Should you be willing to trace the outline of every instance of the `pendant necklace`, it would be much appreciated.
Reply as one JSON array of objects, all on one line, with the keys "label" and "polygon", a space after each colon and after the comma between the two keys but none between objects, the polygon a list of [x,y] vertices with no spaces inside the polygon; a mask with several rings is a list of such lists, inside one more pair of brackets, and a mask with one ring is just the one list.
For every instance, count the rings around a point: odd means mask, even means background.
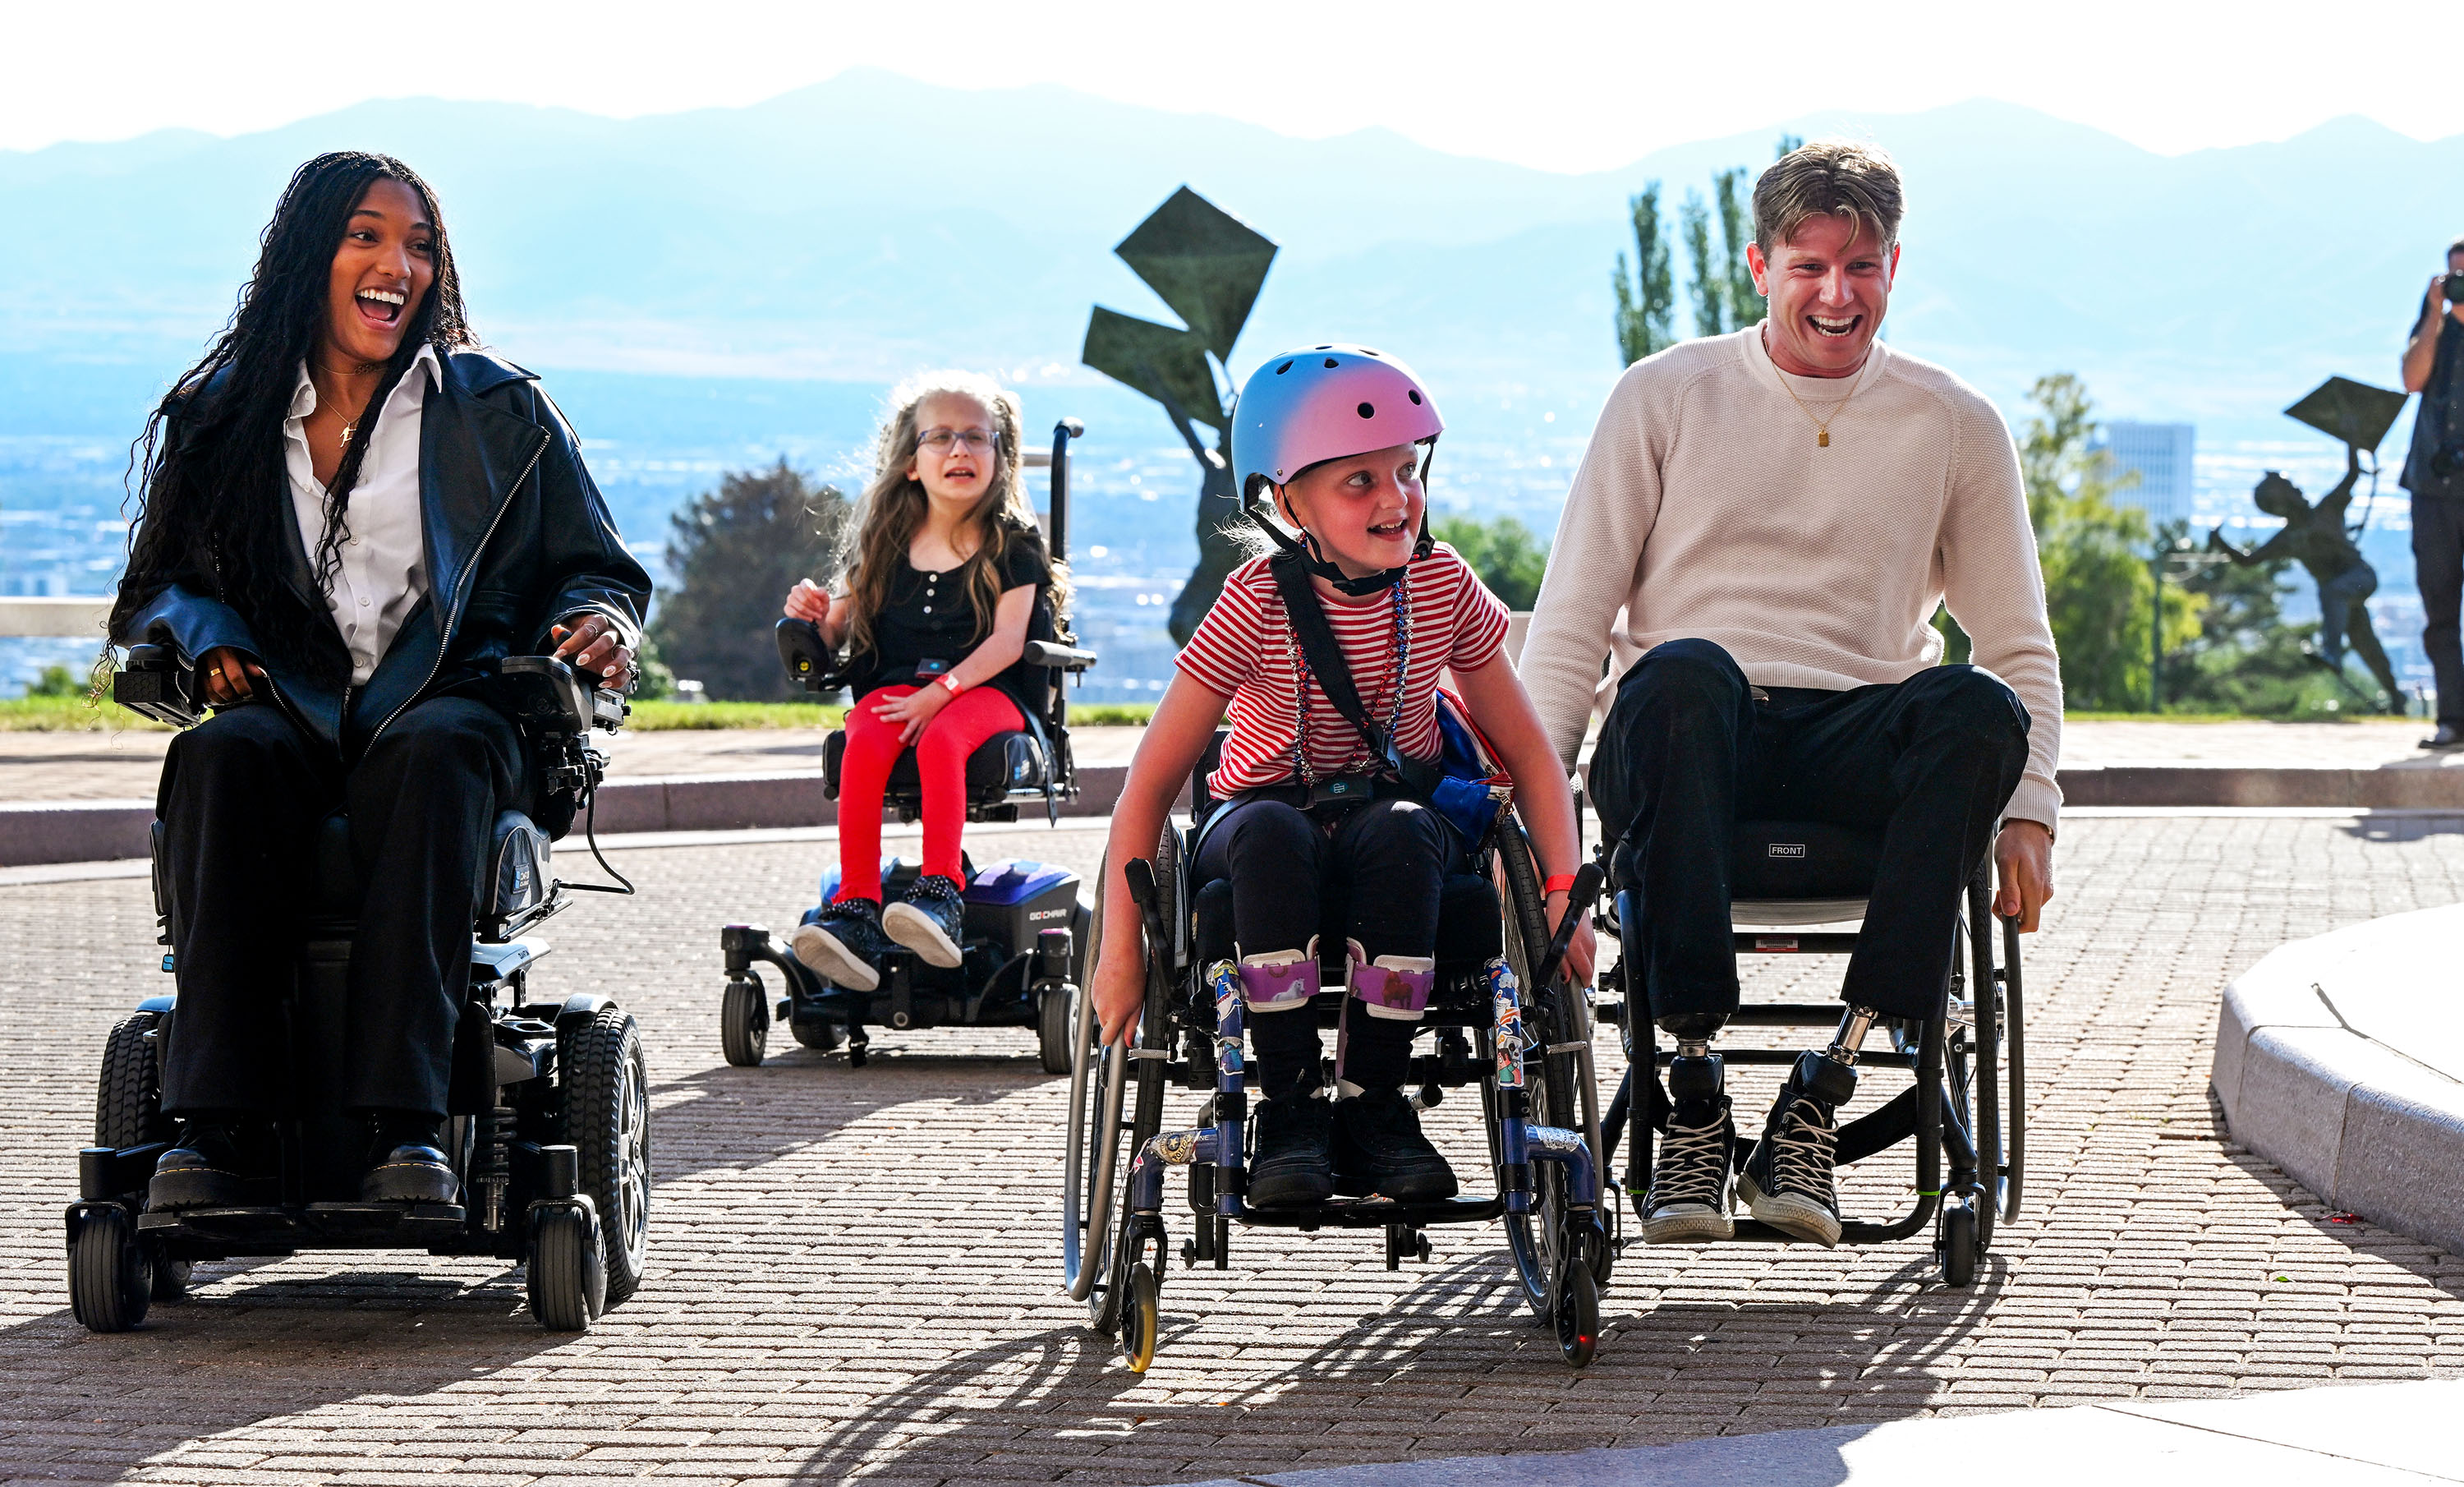
[{"label": "pendant necklace", "polygon": [[1790,386],[1788,374],[1774,365],[1773,368],[1783,391],[1816,429],[1818,448],[1828,448],[1831,442],[1828,428],[1854,396],[1860,386],[1864,371],[1871,366],[1870,351],[1866,361],[1860,367],[1846,395],[1830,409],[1828,416],[1817,420]]}]

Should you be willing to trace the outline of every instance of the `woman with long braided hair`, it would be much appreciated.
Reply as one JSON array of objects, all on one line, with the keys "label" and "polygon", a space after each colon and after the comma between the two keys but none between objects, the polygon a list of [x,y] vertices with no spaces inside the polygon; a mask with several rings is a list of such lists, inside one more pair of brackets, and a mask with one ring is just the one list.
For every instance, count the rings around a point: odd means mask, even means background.
[{"label": "woman with long braided hair", "polygon": [[141,501],[110,631],[114,643],[165,645],[187,667],[214,715],[172,743],[158,798],[179,999],[164,1066],[163,1109],[187,1122],[158,1165],[148,1202],[160,1210],[248,1204],[271,1171],[266,1121],[287,1097],[263,944],[297,924],[310,894],[314,832],[338,807],[347,810],[361,903],[340,1076],[345,1104],[370,1120],[367,1202],[458,1202],[439,1136],[481,858],[499,811],[532,808],[539,786],[516,725],[485,695],[498,659],[548,649],[617,688],[629,687],[649,578],[624,548],[565,422],[527,371],[475,349],[436,196],[409,166],[388,156],[342,151],[310,160],[291,177],[229,326],[154,413],[137,446]]}]

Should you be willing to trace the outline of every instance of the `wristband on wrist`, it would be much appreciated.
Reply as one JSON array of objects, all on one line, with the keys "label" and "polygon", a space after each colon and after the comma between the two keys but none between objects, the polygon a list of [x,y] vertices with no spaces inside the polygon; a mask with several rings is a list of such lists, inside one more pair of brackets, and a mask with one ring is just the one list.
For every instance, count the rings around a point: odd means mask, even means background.
[{"label": "wristband on wrist", "polygon": [[1575,880],[1575,874],[1569,873],[1552,876],[1545,879],[1543,885],[1544,895],[1561,892],[1570,892]]},{"label": "wristband on wrist", "polygon": [[962,695],[968,688],[959,682],[954,674],[945,673],[937,678],[935,683],[943,689],[953,698]]}]

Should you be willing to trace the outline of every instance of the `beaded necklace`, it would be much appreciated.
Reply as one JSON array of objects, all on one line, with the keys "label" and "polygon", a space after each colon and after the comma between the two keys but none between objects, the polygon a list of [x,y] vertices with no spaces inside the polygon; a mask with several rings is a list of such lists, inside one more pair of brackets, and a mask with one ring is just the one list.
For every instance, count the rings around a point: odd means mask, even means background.
[{"label": "beaded necklace", "polygon": [[[1404,703],[1405,680],[1408,674],[1409,641],[1407,588],[1409,575],[1408,568],[1391,588],[1395,636],[1394,655],[1387,677],[1392,699],[1390,718],[1385,733],[1389,754],[1395,750]],[[1305,786],[1314,786],[1318,779],[1309,760],[1308,734],[1309,670],[1298,644],[1297,630],[1287,615],[1287,644],[1295,681],[1295,761],[1298,773]]]}]

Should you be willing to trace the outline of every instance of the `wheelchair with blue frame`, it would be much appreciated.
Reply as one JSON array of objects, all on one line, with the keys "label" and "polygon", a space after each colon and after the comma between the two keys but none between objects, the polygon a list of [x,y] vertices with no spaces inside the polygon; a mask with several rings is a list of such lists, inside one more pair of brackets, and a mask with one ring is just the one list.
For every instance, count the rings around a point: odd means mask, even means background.
[{"label": "wheelchair with blue frame", "polygon": [[[195,1262],[330,1249],[421,1249],[437,1255],[486,1255],[524,1263],[530,1311],[550,1331],[578,1331],[638,1289],[645,1269],[650,1184],[648,1074],[634,1019],[608,996],[588,990],[539,998],[530,977],[551,946],[532,933],[582,890],[630,893],[632,888],[560,881],[551,871],[551,832],[522,810],[502,810],[493,828],[475,919],[468,993],[454,1032],[445,1148],[460,1187],[460,1203],[372,1204],[358,1199],[365,1128],[341,1106],[338,1071],[361,884],[343,811],[325,817],[312,842],[316,901],[305,906],[303,940],[268,962],[287,982],[280,1024],[264,1034],[285,1041],[283,1066],[295,1075],[291,1109],[273,1123],[278,1173],[262,1204],[146,1212],[147,1184],[175,1133],[160,1103],[166,1045],[181,1035],[176,995],[151,995],[109,1032],[102,1060],[94,1143],[78,1152],[79,1199],[66,1210],[70,1293],[76,1319],[98,1333],[139,1326],[153,1301],[182,1298]],[[552,826],[569,804],[585,822],[605,764],[589,730],[617,731],[627,712],[623,698],[548,655],[501,660],[493,701],[515,719],[540,769]],[[134,646],[114,688],[121,705],[183,728],[202,720],[188,662],[166,646]],[[172,944],[172,907],[160,822],[154,826],[153,888],[163,945]]]},{"label": "wheelchair with blue frame", "polygon": [[[1064,867],[1015,858],[978,867],[967,859],[959,965],[938,968],[904,947],[891,948],[880,967],[880,985],[869,990],[836,986],[796,958],[781,938],[759,923],[728,924],[720,934],[727,981],[720,1007],[721,1049],[729,1064],[749,1068],[764,1061],[769,1027],[781,1020],[799,1045],[823,1053],[846,1044],[850,1066],[867,1062],[870,1026],[905,1032],[945,1026],[1017,1026],[1036,1028],[1043,1069],[1051,1074],[1069,1073],[1070,1019],[1084,970],[1090,910],[1080,900],[1080,876]],[[1037,599],[1023,659],[1044,677],[1035,704],[1022,708],[1025,728],[994,735],[972,753],[965,765],[968,822],[1017,822],[1022,808],[1042,807],[1048,822],[1079,793],[1067,731],[1067,681],[1097,664],[1096,655],[1069,644],[1067,615],[1055,612],[1047,594]],[[837,692],[848,685],[850,657],[829,648],[814,624],[789,617],[775,627],[780,653],[791,678],[815,694]],[[1085,431],[1077,419],[1056,422],[1049,458],[1048,550],[1056,564],[1067,557],[1069,442]],[[921,815],[921,787],[912,747],[891,768],[883,802],[905,824]],[[824,793],[838,800],[846,735],[835,729],[824,743]],[[884,891],[894,895],[913,883],[919,866],[895,859],[885,865]],[[801,922],[815,921],[839,887],[836,866],[824,872],[819,899]],[[757,967],[765,964],[781,976],[784,993],[774,1001]]]},{"label": "wheelchair with blue frame", "polygon": [[[1258,1210],[1244,1202],[1248,1138],[1243,1005],[1234,965],[1230,882],[1217,880],[1193,893],[1188,877],[1200,829],[1167,825],[1152,858],[1127,862],[1123,877],[1135,903],[1109,909],[1100,879],[1091,932],[1100,947],[1102,915],[1126,909],[1142,917],[1148,953],[1146,1000],[1133,1041],[1101,1046],[1089,978],[1084,978],[1073,1042],[1060,1240],[1069,1297],[1087,1303],[1092,1327],[1116,1339],[1129,1368],[1145,1371],[1157,1346],[1159,1287],[1168,1271],[1165,1185],[1170,1168],[1186,1167],[1191,1233],[1178,1250],[1184,1264],[1226,1269],[1232,1225],[1383,1230],[1386,1268],[1428,1256],[1427,1226],[1501,1221],[1525,1300],[1574,1367],[1590,1363],[1598,1340],[1598,1298],[1613,1266],[1617,1208],[1599,1201],[1599,1123],[1588,995],[1559,973],[1567,941],[1602,881],[1596,864],[1580,870],[1561,929],[1551,935],[1536,856],[1511,808],[1501,809],[1474,851],[1471,871],[1448,876],[1441,888],[1435,987],[1421,1025],[1433,1045],[1410,1063],[1419,1106],[1437,1105],[1446,1089],[1478,1086],[1495,1192],[1422,1204],[1340,1196],[1315,1207]],[[1333,964],[1308,1014],[1334,1028],[1347,993],[1342,965]],[[1203,1096],[1192,1123],[1167,1130],[1165,1098],[1175,1086]],[[1220,732],[1191,782],[1192,800],[1203,810],[1224,736]],[[1341,906],[1331,900],[1322,943],[1345,954]]]},{"label": "wheelchair with blue frame", "polygon": [[[1957,1289],[1972,1285],[1999,1220],[2015,1219],[2021,1208],[2025,1161],[2023,988],[2017,921],[2006,919],[1995,933],[1990,857],[1968,881],[1955,943],[1946,946],[1946,1015],[1928,1020],[1885,1020],[1889,1048],[1859,1050],[1867,1030],[1835,1004],[1745,1003],[1727,1019],[1728,1028],[1838,1028],[1831,1057],[1844,1051],[1852,1068],[1882,1068],[1908,1073],[1911,1081],[1838,1128],[1835,1163],[1840,1168],[1912,1141],[1914,1203],[1896,1218],[1842,1219],[1838,1240],[1855,1246],[1896,1242],[1930,1229],[1944,1282]],[[1816,822],[1749,821],[1738,824],[1732,840],[1730,881],[1733,946],[1739,955],[1848,955],[1858,948],[1859,932],[1840,927],[1863,920],[1881,854],[1881,832]],[[1619,959],[1602,977],[1599,1016],[1618,1026],[1629,1066],[1603,1120],[1606,1162],[1625,1137],[1624,1185],[1639,1219],[1643,1218],[1656,1132],[1666,1130],[1672,1096],[1662,1077],[1678,1055],[1661,1047],[1639,969],[1647,963],[1635,933],[1643,910],[1613,846],[1598,854],[1612,890],[1595,921],[1620,943]],[[1723,1045],[1718,1056],[1728,1065],[1789,1069],[1824,1054]],[[1743,1216],[1733,1223],[1736,1240],[1788,1243],[1799,1236]]]}]

